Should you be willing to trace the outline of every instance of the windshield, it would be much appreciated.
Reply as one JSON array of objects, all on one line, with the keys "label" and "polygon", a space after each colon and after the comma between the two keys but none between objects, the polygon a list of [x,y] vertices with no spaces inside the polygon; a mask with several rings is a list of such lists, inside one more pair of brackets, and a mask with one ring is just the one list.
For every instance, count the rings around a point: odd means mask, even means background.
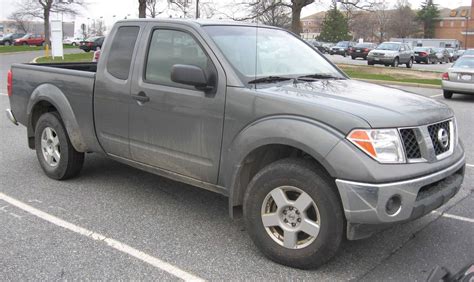
[{"label": "windshield", "polygon": [[383,43],[376,48],[378,50],[382,50],[397,51],[399,50],[400,44],[394,43]]},{"label": "windshield", "polygon": [[461,58],[457,60],[453,67],[458,68],[465,68],[474,69],[474,57],[461,57]]},{"label": "windshield", "polygon": [[341,41],[343,42],[338,42],[336,46],[341,47],[347,47],[349,44],[349,42],[345,41]]},{"label": "windshield", "polygon": [[205,26],[204,28],[213,40],[229,62],[238,73],[241,79],[246,83],[257,78],[272,76],[281,76],[294,78],[303,75],[307,75],[322,74],[339,78],[345,77],[323,57],[312,48],[299,39],[288,32],[283,30],[268,28],[258,28],[246,26]]}]

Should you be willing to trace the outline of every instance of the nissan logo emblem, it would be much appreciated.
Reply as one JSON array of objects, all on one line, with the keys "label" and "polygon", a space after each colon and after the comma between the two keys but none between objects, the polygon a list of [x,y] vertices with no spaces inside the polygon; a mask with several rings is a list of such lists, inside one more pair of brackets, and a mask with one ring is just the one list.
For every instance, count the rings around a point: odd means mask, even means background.
[{"label": "nissan logo emblem", "polygon": [[438,142],[442,147],[442,148],[446,149],[448,147],[449,143],[449,138],[447,130],[443,128],[440,128],[437,133],[437,138]]}]

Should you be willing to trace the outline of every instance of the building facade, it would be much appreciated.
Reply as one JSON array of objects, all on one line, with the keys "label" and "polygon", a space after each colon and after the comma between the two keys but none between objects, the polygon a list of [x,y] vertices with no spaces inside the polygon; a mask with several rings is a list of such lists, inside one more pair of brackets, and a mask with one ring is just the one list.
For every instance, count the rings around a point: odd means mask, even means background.
[{"label": "building facade", "polygon": [[449,38],[458,40],[460,43],[460,48],[474,48],[474,0],[472,0],[471,6],[462,6],[452,10],[445,9],[441,11],[439,20],[436,24],[435,33],[435,38]]}]

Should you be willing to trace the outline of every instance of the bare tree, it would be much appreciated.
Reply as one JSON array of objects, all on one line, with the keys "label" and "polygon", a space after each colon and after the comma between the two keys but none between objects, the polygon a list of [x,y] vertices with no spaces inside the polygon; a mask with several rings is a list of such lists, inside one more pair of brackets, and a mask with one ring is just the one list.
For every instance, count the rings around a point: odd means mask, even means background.
[{"label": "bare tree", "polygon": [[69,15],[79,15],[78,7],[85,6],[83,0],[24,0],[18,4],[18,8],[16,12],[26,18],[38,18],[44,20],[44,30],[45,40],[46,44],[50,44],[50,19],[51,13],[57,13]]},{"label": "bare tree", "polygon": [[89,28],[89,34],[92,34],[96,36],[103,36],[106,30],[106,27],[104,21],[101,19],[95,19],[92,24]]},{"label": "bare tree", "polygon": [[156,0],[146,0],[146,9],[148,13],[146,14],[152,18],[156,18],[156,17],[164,12],[164,10],[159,11],[157,8],[158,1]]},{"label": "bare tree", "polygon": [[181,18],[188,18],[189,16],[190,2],[192,1],[188,0],[168,0],[168,5],[169,9],[176,11],[181,14],[182,12],[182,16],[178,16]]},{"label": "bare tree", "polygon": [[28,20],[28,16],[18,12],[13,12],[9,17],[10,20],[14,21],[14,27],[18,30],[25,33],[28,33],[30,29],[30,21]]},{"label": "bare tree", "polygon": [[412,10],[407,0],[398,0],[395,9],[390,17],[389,28],[392,34],[400,38],[405,38],[417,32],[417,25],[415,21],[416,17],[416,13]]},{"label": "bare tree", "polygon": [[147,2],[147,0],[138,0],[139,4],[139,18],[146,18]]}]

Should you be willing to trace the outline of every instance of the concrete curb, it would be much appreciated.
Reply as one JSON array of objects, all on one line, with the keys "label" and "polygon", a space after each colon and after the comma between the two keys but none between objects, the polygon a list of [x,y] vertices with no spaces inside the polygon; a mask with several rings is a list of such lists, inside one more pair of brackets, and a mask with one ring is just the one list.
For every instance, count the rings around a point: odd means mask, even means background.
[{"label": "concrete curb", "polygon": [[37,56],[39,57],[35,57],[30,63],[32,63],[36,64],[38,59],[44,56]]},{"label": "concrete curb", "polygon": [[399,82],[395,81],[374,80],[367,79],[354,79],[357,80],[373,83],[375,84],[386,85],[391,85],[408,86],[412,87],[425,88],[439,89],[443,88],[439,85],[424,84],[418,83]]}]

